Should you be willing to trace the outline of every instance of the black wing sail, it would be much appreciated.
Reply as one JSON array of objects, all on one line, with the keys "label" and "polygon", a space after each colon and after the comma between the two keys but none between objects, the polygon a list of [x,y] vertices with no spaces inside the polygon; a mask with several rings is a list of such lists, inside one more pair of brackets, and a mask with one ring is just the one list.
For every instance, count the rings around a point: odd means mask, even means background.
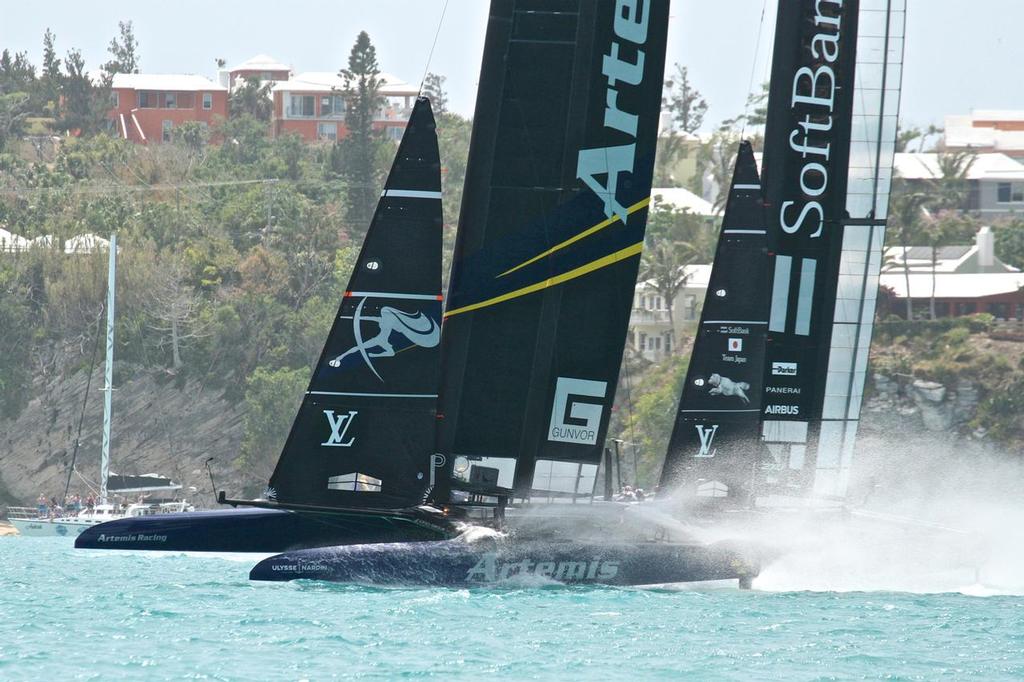
[{"label": "black wing sail", "polygon": [[758,489],[766,495],[843,497],[848,482],[872,328],[898,113],[905,0],[780,0],[762,172],[768,207],[771,305],[764,376],[763,435],[769,455],[759,473]]},{"label": "black wing sail", "polygon": [[594,485],[620,366],[646,223],[660,104],[669,2],[665,0],[493,0],[491,7],[446,315],[438,444],[454,486],[486,491],[590,496]]},{"label": "black wing sail", "polygon": [[428,99],[419,98],[413,110],[339,310],[292,429],[271,480],[269,491],[278,502],[321,506],[391,508],[421,503],[426,493],[435,424],[436,393],[439,380],[442,221],[440,167],[435,123]]},{"label": "black wing sail", "polygon": [[682,497],[723,498],[744,503],[749,499],[752,473],[761,451],[760,434],[764,348],[769,306],[765,207],[754,155],[748,141],[740,145],[708,288],[661,479],[662,488],[680,492]]}]

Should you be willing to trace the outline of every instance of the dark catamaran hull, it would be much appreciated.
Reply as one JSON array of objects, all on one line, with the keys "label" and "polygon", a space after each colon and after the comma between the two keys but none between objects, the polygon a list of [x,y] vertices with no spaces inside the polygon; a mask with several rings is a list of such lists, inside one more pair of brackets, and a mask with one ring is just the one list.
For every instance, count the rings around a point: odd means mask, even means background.
[{"label": "dark catamaran hull", "polygon": [[636,543],[628,544],[525,542],[488,542],[470,543],[457,539],[439,542],[340,546],[284,553],[263,560],[250,571],[250,580],[285,581],[304,579],[360,584],[437,587],[462,587],[557,583],[573,585],[602,585],[623,586],[734,580],[746,588],[758,572],[758,561],[735,547],[724,543],[708,545],[693,543]]},{"label": "dark catamaran hull", "polygon": [[328,546],[382,542],[388,543],[442,540],[452,536],[455,530],[442,521],[417,517],[409,513],[377,514],[334,512],[316,512],[246,508],[130,518],[106,522],[87,529],[76,539],[75,548],[100,549],[211,552],[244,552],[267,553]]}]

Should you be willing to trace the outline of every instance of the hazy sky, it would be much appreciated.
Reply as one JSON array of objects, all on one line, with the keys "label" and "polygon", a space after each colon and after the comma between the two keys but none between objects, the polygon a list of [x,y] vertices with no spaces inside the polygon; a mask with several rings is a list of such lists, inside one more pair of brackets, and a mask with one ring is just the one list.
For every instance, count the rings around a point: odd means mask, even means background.
[{"label": "hazy sky", "polygon": [[[51,0],[45,3],[0,0],[0,47],[28,51],[33,62],[39,63],[42,34],[48,25],[56,34],[59,53],[78,46],[93,69],[107,59],[106,48],[120,20],[133,20],[140,45],[142,71],[200,73],[213,77],[216,57],[224,57],[230,66],[258,53],[267,53],[301,71],[334,71],[344,65],[357,32],[367,30],[376,46],[382,68],[409,82],[420,82],[445,0],[308,0],[299,4],[275,0],[180,0],[175,3],[140,2],[128,3]],[[1021,67],[1024,62],[1024,43],[1018,35],[1024,23],[1024,0],[909,0],[903,108],[904,119],[915,124],[940,123],[946,113],[967,113],[973,108],[1024,109]],[[673,0],[668,61],[689,65],[691,79],[711,104],[708,124],[741,113],[753,70],[755,84],[765,78],[776,0]],[[450,0],[430,69],[446,76],[452,109],[469,116],[472,112],[488,4],[486,0]],[[756,42],[763,12],[766,19],[759,47]]]}]

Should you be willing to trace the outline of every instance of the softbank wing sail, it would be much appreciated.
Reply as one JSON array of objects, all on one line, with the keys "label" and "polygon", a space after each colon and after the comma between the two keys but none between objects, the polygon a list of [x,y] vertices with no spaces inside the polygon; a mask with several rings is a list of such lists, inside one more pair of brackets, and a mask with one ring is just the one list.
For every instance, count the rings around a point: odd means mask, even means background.
[{"label": "softbank wing sail", "polygon": [[270,484],[267,496],[280,503],[333,507],[396,508],[422,503],[428,489],[439,367],[441,308],[440,283],[442,223],[440,169],[435,124],[429,101],[421,98],[415,105],[341,305]]},{"label": "softbank wing sail", "polygon": [[491,6],[445,324],[439,446],[453,487],[486,492],[590,496],[594,484],[618,375],[646,223],[660,107],[668,11],[668,0],[494,0]]},{"label": "softbank wing sail", "polygon": [[745,504],[750,499],[753,468],[761,453],[760,433],[764,355],[769,306],[765,209],[760,181],[751,145],[745,141],[740,146],[701,318],[661,478],[662,489],[677,491],[683,499],[702,498]]},{"label": "softbank wing sail", "polygon": [[764,375],[763,436],[769,455],[759,466],[759,493],[843,497],[848,480],[865,376],[877,290],[899,106],[905,0],[780,0],[762,174],[768,207],[771,299]]}]

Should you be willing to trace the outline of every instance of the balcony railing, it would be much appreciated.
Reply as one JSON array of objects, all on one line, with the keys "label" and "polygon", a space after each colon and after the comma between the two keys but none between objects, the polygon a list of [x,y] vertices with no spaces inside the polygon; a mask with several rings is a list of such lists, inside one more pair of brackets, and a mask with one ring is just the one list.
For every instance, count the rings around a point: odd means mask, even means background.
[{"label": "balcony railing", "polygon": [[668,310],[650,310],[633,308],[630,319],[631,324],[642,323],[650,324],[653,323],[668,323],[670,320]]}]

